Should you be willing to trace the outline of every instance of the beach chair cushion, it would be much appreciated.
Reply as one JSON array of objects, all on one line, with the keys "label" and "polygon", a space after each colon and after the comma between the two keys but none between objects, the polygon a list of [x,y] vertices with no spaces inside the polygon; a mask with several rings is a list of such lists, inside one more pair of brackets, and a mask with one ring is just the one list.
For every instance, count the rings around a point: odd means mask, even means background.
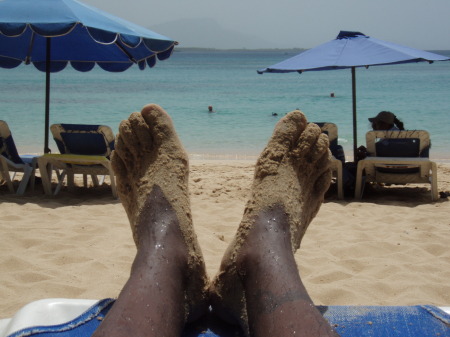
[{"label": "beach chair cushion", "polygon": [[391,139],[388,141],[383,141],[383,140],[376,142],[376,155],[380,157],[419,157],[420,153],[420,139],[416,138],[411,138],[407,139]]},{"label": "beach chair cushion", "polygon": [[[375,143],[376,151],[377,156],[384,157],[419,157],[420,153],[420,139],[416,138],[410,138],[408,139],[397,139],[381,140]],[[399,174],[416,173],[420,170],[418,166],[404,166],[387,165],[385,166],[377,166],[376,168],[378,172],[386,173]]]},{"label": "beach chair cushion", "polygon": [[[81,138],[79,133],[60,133],[64,143],[70,150],[70,154],[89,155],[103,155],[108,152],[107,146],[102,135],[97,133],[92,133],[84,134]],[[66,153],[65,151],[61,153]]]},{"label": "beach chair cushion", "polygon": [[[382,139],[378,140],[375,144],[376,155],[380,157],[397,157],[401,158],[406,157],[428,157],[429,151],[428,152],[429,147],[428,146],[421,156],[420,143],[420,138],[398,138],[394,139]],[[406,167],[405,165],[397,166],[393,166],[377,167],[377,171],[384,173],[400,174],[415,173],[419,172],[419,166],[412,166]]]},{"label": "beach chair cushion", "polygon": [[113,132],[108,126],[100,125],[74,124],[53,124],[50,128],[58,148],[61,154],[95,155],[99,155],[109,157],[114,149],[114,142],[115,138]]},{"label": "beach chair cushion", "polygon": [[367,150],[370,156],[383,157],[417,157],[428,158],[431,145],[429,134],[426,130],[405,130],[401,131],[397,130],[387,131],[370,131],[366,133],[366,138]]}]

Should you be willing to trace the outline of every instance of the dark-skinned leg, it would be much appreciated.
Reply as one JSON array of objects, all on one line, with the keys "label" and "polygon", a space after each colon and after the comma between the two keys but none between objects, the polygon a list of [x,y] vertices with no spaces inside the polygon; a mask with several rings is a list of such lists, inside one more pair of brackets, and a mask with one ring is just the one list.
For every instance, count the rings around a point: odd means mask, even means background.
[{"label": "dark-skinned leg", "polygon": [[189,170],[187,156],[178,139],[169,116],[158,105],[148,105],[139,113],[133,113],[128,120],[121,123],[112,162],[116,176],[119,196],[127,213],[137,248],[137,253],[131,269],[130,277],[110,311],[93,336],[124,337],[179,336],[186,322],[197,318],[205,313],[208,305],[207,286],[208,282],[202,257],[192,225],[187,184]]},{"label": "dark-skinned leg", "polygon": [[138,235],[139,240],[137,253],[132,266],[130,277],[124,287],[110,312],[94,336],[179,336],[185,323],[185,296],[187,268],[187,249],[181,233],[176,215],[159,188],[156,185],[148,197],[148,203],[139,220]]},{"label": "dark-skinned leg", "polygon": [[236,235],[225,254],[219,271],[212,283],[210,289],[213,308],[221,317],[232,322],[239,323],[245,332],[252,337],[284,336],[338,336],[315,308],[301,280],[294,258],[294,252],[299,248],[301,240],[309,224],[318,211],[331,179],[328,140],[317,125],[307,123],[306,119],[300,111],[294,111],[279,121],[267,146],[263,151],[256,165],[252,192]]},{"label": "dark-skinned leg", "polygon": [[315,308],[301,280],[291,247],[289,220],[282,206],[276,205],[274,207],[260,213],[248,235],[246,243],[242,248],[237,261],[239,270],[243,271],[241,276],[245,292],[250,336],[300,336],[304,337],[323,336],[338,336],[332,330],[330,326]]}]

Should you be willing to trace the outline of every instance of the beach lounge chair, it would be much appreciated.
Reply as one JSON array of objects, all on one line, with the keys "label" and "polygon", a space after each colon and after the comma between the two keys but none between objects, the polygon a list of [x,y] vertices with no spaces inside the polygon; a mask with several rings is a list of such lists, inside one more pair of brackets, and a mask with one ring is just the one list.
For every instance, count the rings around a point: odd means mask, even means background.
[{"label": "beach lounge chair", "polygon": [[366,135],[367,152],[371,155],[366,158],[358,162],[356,178],[355,199],[361,199],[363,192],[362,182],[364,177],[366,182],[393,184],[424,183],[431,185],[431,194],[433,202],[438,200],[437,175],[437,164],[429,159],[430,138],[428,131],[418,130],[406,130],[404,131],[368,131]]},{"label": "beach lounge chair", "polygon": [[[317,122],[319,123],[313,122],[320,127],[323,133],[328,135],[330,145],[329,145],[331,153],[335,155],[339,148],[338,141],[338,132],[336,124],[332,123],[324,122]],[[344,198],[343,183],[343,165],[342,161],[338,159],[333,155],[331,162],[331,167],[333,175],[336,179],[338,198],[340,200]]]},{"label": "beach lounge chair", "polygon": [[102,125],[64,124],[54,124],[50,128],[55,141],[61,154],[45,154],[38,159],[40,167],[47,168],[49,174],[42,178],[45,194],[52,195],[50,180],[52,169],[63,170],[60,174],[57,170],[58,184],[55,190],[54,194],[58,193],[63,183],[66,176],[69,188],[74,187],[74,174],[83,174],[84,185],[87,186],[87,175],[91,176],[94,186],[99,186],[97,175],[105,176],[109,174],[113,196],[117,197],[114,173],[110,163],[110,157],[111,153],[114,148],[114,135],[110,127]]},{"label": "beach lounge chair", "polygon": [[[5,181],[10,192],[15,193],[13,181],[17,172],[23,172],[22,178],[17,189],[16,194],[23,195],[29,183],[31,188],[34,189],[35,176],[35,172],[37,164],[37,156],[28,155],[26,156],[19,156],[18,152],[8,125],[5,121],[0,120],[0,181]],[[11,172],[14,175],[11,177]]]},{"label": "beach lounge chair", "polygon": [[[416,305],[414,306],[317,306],[318,309],[341,337],[397,337],[450,336],[450,307],[439,307],[427,305]],[[12,318],[0,319],[0,337],[10,337],[29,336],[88,337],[92,335],[114,303],[113,299],[104,299],[99,301],[82,299],[42,299],[28,304],[18,311]],[[185,327],[181,337],[243,337],[242,332],[236,326],[227,324],[211,315],[207,315],[208,319],[202,319]]]}]

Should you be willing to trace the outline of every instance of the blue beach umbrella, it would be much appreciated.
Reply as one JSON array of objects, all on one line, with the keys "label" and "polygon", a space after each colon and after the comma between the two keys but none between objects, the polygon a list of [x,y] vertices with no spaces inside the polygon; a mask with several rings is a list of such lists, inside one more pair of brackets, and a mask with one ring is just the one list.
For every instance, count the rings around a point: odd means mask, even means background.
[{"label": "blue beach umbrella", "polygon": [[50,73],[63,70],[69,62],[74,69],[84,72],[91,70],[96,64],[102,69],[112,72],[122,72],[136,63],[142,71],[146,66],[153,67],[157,59],[164,60],[170,57],[174,47],[178,43],[173,40],[142,27],[75,0],[0,0],[0,68],[14,68],[23,63],[28,64],[32,63],[37,69],[46,73],[45,128],[45,138],[44,153],[50,152],[48,147],[49,125],[49,107]]},{"label": "blue beach umbrella", "polygon": [[267,73],[278,73],[297,72],[300,74],[306,71],[314,71],[344,69],[351,68],[352,78],[353,120],[353,145],[355,160],[356,162],[357,132],[356,95],[356,82],[355,69],[358,67],[363,67],[409,63],[416,62],[429,62],[450,60],[448,57],[391,43],[367,36],[359,32],[345,31],[341,31],[336,39],[315,47],[286,60],[266,68],[256,71],[260,74]]}]

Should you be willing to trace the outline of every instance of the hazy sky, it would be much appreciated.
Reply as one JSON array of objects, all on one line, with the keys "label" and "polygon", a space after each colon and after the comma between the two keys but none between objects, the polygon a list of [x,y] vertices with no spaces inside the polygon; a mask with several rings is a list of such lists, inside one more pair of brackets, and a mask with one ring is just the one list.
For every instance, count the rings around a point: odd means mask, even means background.
[{"label": "hazy sky", "polygon": [[[381,39],[420,49],[450,49],[450,0],[277,0],[108,0],[80,0],[86,3],[138,24],[149,27],[175,21],[174,25],[175,31],[170,31],[171,35],[161,31],[157,31],[183,43],[181,36],[186,37],[192,28],[189,24],[179,27],[175,24],[178,20],[197,19],[199,23],[214,20],[224,31],[244,34],[255,38],[258,43],[257,47],[280,48],[310,48],[335,38],[340,30],[354,30]],[[227,34],[215,35],[214,42],[210,42],[213,31],[204,28],[200,33],[193,31],[197,35],[194,40],[190,37],[188,45],[198,42],[198,46],[203,46],[205,38],[212,47],[220,48],[221,44],[232,45],[234,38],[237,48],[243,47],[234,34],[228,38]]]}]

